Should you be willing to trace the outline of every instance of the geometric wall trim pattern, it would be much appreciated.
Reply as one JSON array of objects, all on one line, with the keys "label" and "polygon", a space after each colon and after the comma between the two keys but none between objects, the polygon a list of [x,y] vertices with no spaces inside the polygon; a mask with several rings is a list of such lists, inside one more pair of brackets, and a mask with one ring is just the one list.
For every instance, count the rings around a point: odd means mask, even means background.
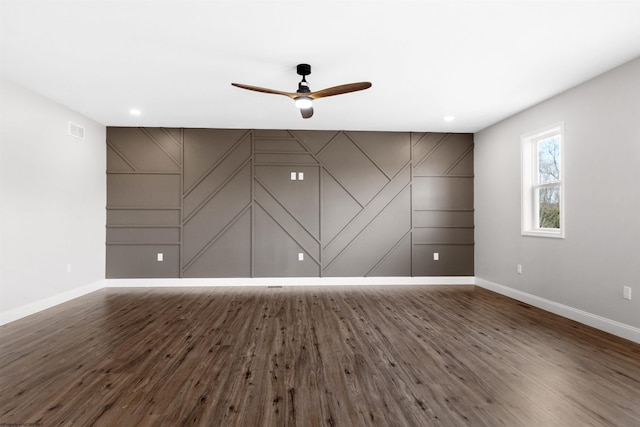
[{"label": "geometric wall trim pattern", "polygon": [[473,204],[473,134],[439,133],[136,128],[108,127],[107,132],[107,278],[166,277],[328,277],[407,276],[473,276],[474,237]]}]

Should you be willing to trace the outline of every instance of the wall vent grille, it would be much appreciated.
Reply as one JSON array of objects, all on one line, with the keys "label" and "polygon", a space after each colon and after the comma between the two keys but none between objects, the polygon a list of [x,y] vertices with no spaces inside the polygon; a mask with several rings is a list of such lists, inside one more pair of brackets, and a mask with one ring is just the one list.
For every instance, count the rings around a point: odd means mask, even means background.
[{"label": "wall vent grille", "polygon": [[69,135],[73,136],[82,140],[86,139],[85,138],[85,128],[75,123],[69,121],[68,126],[68,131]]}]

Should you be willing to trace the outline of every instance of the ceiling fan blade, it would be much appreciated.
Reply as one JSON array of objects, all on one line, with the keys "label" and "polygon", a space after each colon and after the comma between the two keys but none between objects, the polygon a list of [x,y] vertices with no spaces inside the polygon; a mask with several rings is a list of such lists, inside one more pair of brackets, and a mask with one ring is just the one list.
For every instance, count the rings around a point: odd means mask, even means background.
[{"label": "ceiling fan blade", "polygon": [[301,108],[300,110],[301,114],[304,119],[308,119],[308,118],[312,117],[313,113],[313,107],[308,107],[310,108]]},{"label": "ceiling fan blade", "polygon": [[314,92],[310,93],[308,96],[314,99],[348,93],[362,90],[370,88],[373,85],[369,82],[359,82],[357,83],[353,83],[336,86],[324,89]]},{"label": "ceiling fan blade", "polygon": [[264,93],[273,94],[277,94],[286,96],[292,99],[300,95],[299,94],[271,89],[260,87],[242,84],[236,83],[231,83],[233,86],[245,89]]}]

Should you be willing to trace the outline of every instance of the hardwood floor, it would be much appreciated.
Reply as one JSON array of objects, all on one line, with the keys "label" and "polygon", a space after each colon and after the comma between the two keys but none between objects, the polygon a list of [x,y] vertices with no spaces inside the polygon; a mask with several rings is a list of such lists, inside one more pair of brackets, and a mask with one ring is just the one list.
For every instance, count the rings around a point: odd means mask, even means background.
[{"label": "hardwood floor", "polygon": [[237,426],[640,426],[640,346],[473,286],[406,287],[329,287],[140,289],[104,289],[0,328],[0,423],[38,423],[42,425],[171,426],[178,425]]}]

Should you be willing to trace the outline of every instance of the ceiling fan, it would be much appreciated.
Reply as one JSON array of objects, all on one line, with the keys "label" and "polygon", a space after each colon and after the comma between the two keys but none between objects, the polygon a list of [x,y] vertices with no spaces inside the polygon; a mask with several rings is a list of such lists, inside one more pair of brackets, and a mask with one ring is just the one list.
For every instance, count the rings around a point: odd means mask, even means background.
[{"label": "ceiling fan", "polygon": [[358,91],[370,88],[373,85],[369,82],[360,82],[341,85],[328,88],[313,92],[311,92],[305,77],[311,74],[311,66],[308,64],[299,64],[297,67],[297,74],[302,76],[302,80],[298,84],[298,90],[295,92],[288,92],[237,83],[230,83],[234,86],[245,89],[264,93],[284,95],[294,100],[296,107],[300,109],[302,117],[307,119],[313,116],[313,100],[321,98]]}]

